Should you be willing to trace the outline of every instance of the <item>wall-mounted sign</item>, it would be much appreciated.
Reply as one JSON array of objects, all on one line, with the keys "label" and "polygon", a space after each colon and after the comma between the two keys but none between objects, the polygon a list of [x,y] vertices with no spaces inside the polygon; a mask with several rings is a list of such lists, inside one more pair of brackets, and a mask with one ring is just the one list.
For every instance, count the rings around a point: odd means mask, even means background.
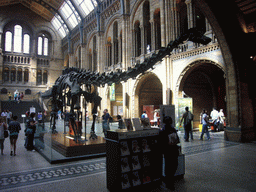
[{"label": "wall-mounted sign", "polygon": [[110,101],[115,101],[115,83],[113,83],[110,87]]}]

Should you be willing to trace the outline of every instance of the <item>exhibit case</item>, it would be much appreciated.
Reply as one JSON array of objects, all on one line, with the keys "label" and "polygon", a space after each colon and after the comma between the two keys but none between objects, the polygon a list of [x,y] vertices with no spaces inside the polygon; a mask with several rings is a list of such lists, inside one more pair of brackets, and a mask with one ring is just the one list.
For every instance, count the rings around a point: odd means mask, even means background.
[{"label": "exhibit case", "polygon": [[[90,138],[91,134],[90,134],[92,123],[92,121],[76,121],[77,130],[77,134],[75,135],[70,122],[62,120],[56,120],[56,128],[54,132],[50,129],[50,122],[45,122],[37,124],[36,132],[34,136],[34,145],[36,150],[47,160],[51,163],[59,163],[59,162],[85,158],[91,157],[104,156],[106,155],[106,141],[102,132],[102,123],[100,122],[95,124],[95,133],[97,136],[97,138]],[[117,129],[117,125],[110,125],[110,129]]]},{"label": "exhibit case", "polygon": [[161,181],[162,171],[162,156],[159,150],[158,141],[159,133],[159,129],[153,129],[134,131],[129,131],[126,129],[121,130],[108,131],[106,141],[106,160],[107,188],[111,191],[118,191],[123,190],[127,191],[137,189],[135,190],[149,188],[153,185],[159,185]]}]

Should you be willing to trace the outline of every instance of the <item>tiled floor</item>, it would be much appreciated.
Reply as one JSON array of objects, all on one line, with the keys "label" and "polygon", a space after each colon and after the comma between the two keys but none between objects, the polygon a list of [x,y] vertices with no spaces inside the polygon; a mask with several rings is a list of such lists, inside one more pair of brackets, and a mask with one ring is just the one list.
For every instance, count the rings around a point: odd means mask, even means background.
[{"label": "tiled floor", "polygon": [[[194,141],[181,143],[182,149],[185,156],[185,174],[184,179],[177,181],[175,184],[176,191],[226,191],[231,192],[256,191],[256,144],[244,144],[224,141],[223,131],[222,133],[211,133],[212,141],[199,141],[199,133],[194,133]],[[36,152],[26,151],[24,147],[24,134],[22,130],[18,140],[17,156],[10,156],[9,140],[5,140],[5,146],[4,155],[0,157],[0,191],[15,191],[19,192],[36,191],[59,191],[63,192],[70,191],[107,192],[106,183],[106,161],[105,157],[101,158],[93,159],[57,164],[49,164],[41,155]],[[152,192],[169,191],[164,184],[159,187],[151,190]],[[183,133],[180,133],[180,138],[183,138]]]}]

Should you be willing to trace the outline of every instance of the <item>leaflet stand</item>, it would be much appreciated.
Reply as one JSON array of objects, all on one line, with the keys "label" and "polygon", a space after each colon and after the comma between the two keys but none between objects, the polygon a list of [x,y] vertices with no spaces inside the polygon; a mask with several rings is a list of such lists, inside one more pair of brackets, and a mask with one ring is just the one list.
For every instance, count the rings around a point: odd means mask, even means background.
[{"label": "leaflet stand", "polygon": [[158,144],[159,130],[157,129],[153,129],[137,131],[128,131],[124,129],[112,131],[113,130],[107,131],[106,146],[106,159],[107,165],[106,169],[107,179],[107,188],[111,191],[118,191],[143,190],[152,188],[152,186],[161,184],[162,168],[162,156],[159,150]]}]

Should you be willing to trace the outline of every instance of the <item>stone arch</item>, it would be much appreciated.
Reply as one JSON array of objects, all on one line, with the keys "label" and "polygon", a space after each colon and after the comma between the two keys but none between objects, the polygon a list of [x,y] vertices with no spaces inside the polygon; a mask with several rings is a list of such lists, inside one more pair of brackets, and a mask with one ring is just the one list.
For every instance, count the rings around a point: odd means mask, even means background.
[{"label": "stone arch", "polygon": [[[223,17],[223,13],[214,5],[218,4],[211,2],[207,0],[196,0],[203,13],[209,22],[214,31],[219,43],[225,63],[226,67],[226,85],[228,85],[226,89],[227,99],[227,114],[229,117],[229,127],[241,127],[242,112],[241,105],[241,99],[239,93],[238,71],[233,60],[236,56],[234,55],[235,51],[232,45],[232,43],[238,44],[240,42],[235,42],[233,37],[227,37],[227,34],[232,33],[232,31],[241,31],[240,26],[232,23],[232,25],[227,24],[232,20],[237,19],[237,15],[232,8],[232,13],[228,14],[228,17]],[[232,53],[233,50],[233,55]]]},{"label": "stone arch", "polygon": [[114,23],[116,22],[119,23],[120,21],[120,16],[118,15],[113,16],[109,21],[108,19],[108,21],[105,26],[106,26],[106,31],[104,35],[105,35],[105,39],[107,39],[108,36],[112,36],[112,34],[110,34],[111,28],[112,28]]},{"label": "stone arch", "polygon": [[30,19],[25,20],[27,19],[18,19],[14,17],[16,16],[10,16],[8,17],[7,18],[2,20],[2,25],[0,27],[0,32],[3,32],[5,27],[10,24],[14,23],[25,26],[30,30],[31,34],[32,35],[36,34],[34,33],[36,30],[36,26],[31,23],[26,22]]},{"label": "stone arch", "polygon": [[176,86],[176,90],[175,90],[177,98],[190,97],[193,99],[193,103],[194,123],[194,127],[198,127],[200,122],[200,114],[203,108],[209,112],[211,112],[212,108],[215,107],[219,110],[219,109],[223,109],[225,114],[227,113],[226,94],[227,96],[226,89],[226,77],[224,68],[221,65],[210,60],[197,60],[187,66],[181,73],[177,81]]},{"label": "stone arch", "polygon": [[[131,110],[133,111],[134,117],[140,117],[142,110],[143,104],[148,105],[162,105],[163,103],[163,83],[161,82],[161,78],[158,77],[155,73],[151,72],[146,72],[148,73],[142,74],[136,79],[132,93],[132,104],[133,108]],[[151,92],[148,92],[149,95],[151,95],[151,103],[150,103],[146,100],[142,101],[140,97],[141,96],[143,96],[141,94],[147,95],[146,91],[142,93],[141,90],[145,88],[147,89],[150,84]],[[149,82],[151,83],[147,83],[147,81]],[[152,94],[153,92],[154,94],[154,95]],[[156,87],[159,86],[161,87]]]},{"label": "stone arch", "polygon": [[51,35],[51,40],[57,40],[58,35],[55,30],[54,30],[51,28],[47,26],[42,25],[38,27],[37,28],[37,29],[35,34],[37,35],[42,32],[44,32],[48,34],[50,37]]},{"label": "stone arch", "polygon": [[132,26],[132,28],[133,30],[134,22],[136,19],[137,21],[136,16],[137,12],[141,5],[143,5],[144,1],[145,0],[138,0],[131,9],[132,10],[131,14],[130,19]]},{"label": "stone arch", "polygon": [[209,60],[200,59],[200,60],[193,61],[193,62],[186,66],[182,72],[180,74],[176,83],[176,88],[175,90],[176,94],[174,94],[178,97],[181,97],[182,87],[184,83],[184,79],[186,79],[193,70],[194,69],[206,63],[209,64],[215,65],[217,67],[221,69],[224,73],[225,75],[225,70],[222,65],[213,61]]}]

